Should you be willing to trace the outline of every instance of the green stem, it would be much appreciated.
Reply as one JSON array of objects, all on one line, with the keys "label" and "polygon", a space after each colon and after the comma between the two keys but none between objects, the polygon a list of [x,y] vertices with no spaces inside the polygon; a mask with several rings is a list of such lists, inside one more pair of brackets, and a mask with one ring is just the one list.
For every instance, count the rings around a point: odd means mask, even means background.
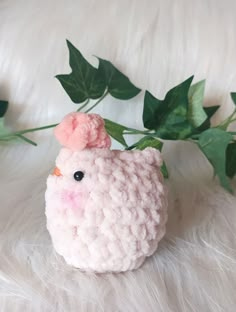
[{"label": "green stem", "polygon": [[191,138],[192,139],[198,139],[200,136],[200,134],[194,134],[196,135],[192,135]]},{"label": "green stem", "polygon": [[43,130],[47,129],[52,128],[58,125],[58,123],[54,124],[53,124],[45,126],[34,128],[24,130],[16,132],[16,134],[23,134],[36,131]]},{"label": "green stem", "polygon": [[[0,135],[0,141],[7,141],[15,137],[18,137],[27,142],[33,145],[37,145],[36,143],[29,139],[24,136],[23,135],[23,134],[37,131],[41,130],[45,130],[51,128],[53,128],[59,124],[57,123],[55,124],[53,124],[45,126],[34,128],[27,129],[3,135]],[[84,112],[86,113],[93,109],[96,106],[107,96],[108,92],[107,90],[100,99],[90,108],[86,111]],[[87,101],[76,111],[78,112],[80,111],[89,104],[90,99],[85,100]]]},{"label": "green stem", "polygon": [[236,118],[235,118],[231,120],[230,121],[231,124],[233,122],[236,121]]},{"label": "green stem", "polygon": [[5,138],[6,137],[1,136],[3,137],[0,137],[0,141],[3,142],[7,142],[14,139],[14,136],[10,136]]},{"label": "green stem", "polygon": [[143,131],[129,128],[130,129],[126,129],[128,130],[122,133],[125,135],[130,135],[141,134],[148,135],[153,134],[155,133],[151,132],[148,130]]},{"label": "green stem", "polygon": [[79,112],[85,107],[89,104],[90,99],[87,99],[85,103],[86,104],[84,104],[76,111]]},{"label": "green stem", "polygon": [[58,125],[59,124],[51,124],[53,125],[49,125],[41,127],[34,128],[28,129],[23,130],[7,134],[3,135],[0,136],[1,141],[3,139],[5,139],[3,140],[8,139],[12,137],[18,136],[18,137],[26,133],[42,130],[52,128]]},{"label": "green stem", "polygon": [[37,146],[37,144],[33,141],[22,135],[18,135],[16,136],[23,140],[32,145]]},{"label": "green stem", "polygon": [[[14,136],[18,136],[26,133],[33,132],[41,130],[43,130],[47,129],[52,128],[58,125],[58,123],[54,124],[53,124],[45,126],[34,128],[27,129],[19,131],[2,136],[0,136],[0,139],[7,138]],[[77,112],[81,111],[84,107],[88,105],[89,101],[89,98],[85,103],[85,104],[80,107],[77,111]]]},{"label": "green stem", "polygon": [[236,118],[232,118],[235,117],[236,109],[235,109],[231,115],[225,120],[216,127],[219,128],[223,130],[227,130],[227,129],[230,124],[231,123],[236,120]]},{"label": "green stem", "polygon": [[90,108],[85,111],[85,113],[87,113],[96,107],[108,94],[109,93],[108,90],[107,90],[100,99],[96,102],[95,103],[95,104],[90,107]]}]

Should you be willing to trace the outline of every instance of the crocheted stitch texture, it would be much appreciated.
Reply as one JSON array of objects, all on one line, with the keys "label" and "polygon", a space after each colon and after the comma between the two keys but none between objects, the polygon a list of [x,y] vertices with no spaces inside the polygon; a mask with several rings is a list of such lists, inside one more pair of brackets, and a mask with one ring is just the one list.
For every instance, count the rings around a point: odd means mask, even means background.
[{"label": "crocheted stitch texture", "polygon": [[[166,201],[166,194],[160,169],[162,162],[159,150],[148,148],[143,151],[122,151],[97,148],[91,148],[76,152],[66,148],[62,148],[56,161],[56,165],[62,175],[50,175],[47,180],[46,205],[47,227],[50,233],[56,251],[63,256],[68,264],[86,271],[105,272],[119,272],[138,268],[146,258],[154,253],[160,240],[165,233],[165,225],[167,220]],[[82,171],[85,175],[81,181],[76,181],[73,174],[78,171]]]}]

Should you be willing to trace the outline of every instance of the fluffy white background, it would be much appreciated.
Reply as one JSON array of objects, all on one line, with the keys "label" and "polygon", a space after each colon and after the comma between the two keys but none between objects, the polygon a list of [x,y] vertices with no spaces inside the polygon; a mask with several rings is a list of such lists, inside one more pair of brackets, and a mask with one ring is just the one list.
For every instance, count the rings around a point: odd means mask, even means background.
[{"label": "fluffy white background", "polygon": [[[29,136],[38,142],[38,147],[21,144],[0,147],[0,311],[8,312],[23,311],[90,311],[128,312],[141,311],[184,311],[236,311],[236,198],[223,191],[212,178],[212,170],[198,150],[189,143],[167,144],[164,153],[170,169],[171,178],[169,182],[169,218],[167,234],[156,254],[139,270],[117,275],[87,275],[67,266],[61,258],[54,253],[45,225],[44,204],[45,180],[52,167],[59,148],[52,135],[52,130]],[[10,100],[10,108],[6,117],[7,126],[18,129],[57,122],[67,113],[76,109],[55,78],[56,74],[69,72],[67,50],[64,38],[70,39],[94,65],[93,53],[110,60],[130,77],[132,81],[143,89],[148,89],[157,96],[162,97],[168,89],[194,73],[196,81],[207,77],[206,105],[222,104],[218,118],[225,117],[232,108],[229,92],[236,89],[236,1],[210,0],[109,1],[15,0],[0,0],[0,97]],[[143,94],[128,102],[121,102],[108,97],[96,111],[105,116],[132,126],[141,126]]]}]

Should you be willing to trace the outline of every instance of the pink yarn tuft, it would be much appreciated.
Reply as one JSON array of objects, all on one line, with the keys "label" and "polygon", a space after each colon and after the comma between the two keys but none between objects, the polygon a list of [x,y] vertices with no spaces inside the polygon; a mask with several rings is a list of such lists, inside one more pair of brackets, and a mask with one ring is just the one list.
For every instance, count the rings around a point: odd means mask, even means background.
[{"label": "pink yarn tuft", "polygon": [[55,128],[54,133],[56,137],[60,144],[74,151],[81,150],[94,147],[99,148],[110,148],[111,144],[110,138],[105,130],[104,121],[99,115],[95,114],[87,114],[78,112],[74,112],[65,116],[60,124]]}]

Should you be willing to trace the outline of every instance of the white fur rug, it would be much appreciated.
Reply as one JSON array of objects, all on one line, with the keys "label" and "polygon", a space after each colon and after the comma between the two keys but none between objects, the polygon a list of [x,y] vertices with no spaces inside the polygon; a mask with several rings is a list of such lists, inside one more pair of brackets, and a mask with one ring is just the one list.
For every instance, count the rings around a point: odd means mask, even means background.
[{"label": "white fur rug", "polygon": [[[52,135],[52,129],[29,136],[40,144],[36,148],[22,143],[0,147],[0,312],[52,311],[61,312],[106,311],[110,312],[159,311],[236,312],[236,198],[225,192],[212,178],[212,170],[199,151],[189,143],[168,143],[163,153],[170,168],[169,193],[169,218],[167,234],[156,253],[137,271],[114,275],[87,275],[67,266],[61,258],[54,253],[45,224],[44,205],[45,179],[51,170],[59,148]],[[232,108],[229,92],[236,91],[236,1],[223,0],[146,0],[94,1],[50,0],[0,0],[0,98],[10,100],[10,108],[6,117],[7,124],[15,130],[58,122],[67,113],[78,108],[70,100],[54,77],[56,74],[69,72],[67,48],[65,42],[66,37],[79,48],[89,60],[95,64],[94,54],[110,60],[130,77],[133,82],[143,89],[148,88],[155,96],[163,97],[166,91],[194,73],[196,81],[207,77],[206,105],[223,104],[217,118],[225,117]],[[141,118],[143,93],[131,101],[123,102],[108,98],[95,110],[104,116],[131,126],[141,127]]]}]

